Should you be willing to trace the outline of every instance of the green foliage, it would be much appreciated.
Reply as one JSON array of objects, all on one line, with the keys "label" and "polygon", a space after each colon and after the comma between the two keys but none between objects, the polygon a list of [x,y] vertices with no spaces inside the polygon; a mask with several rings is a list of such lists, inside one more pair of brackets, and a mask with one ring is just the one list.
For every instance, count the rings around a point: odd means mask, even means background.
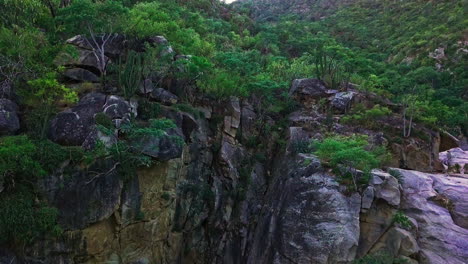
[{"label": "green foliage", "polygon": [[15,182],[28,181],[33,181],[38,178],[44,176],[46,172],[35,158],[35,153],[38,149],[31,140],[26,136],[10,136],[8,137],[4,137],[0,139],[0,177],[2,177],[2,181],[9,185],[14,186]]},{"label": "green foliage", "polygon": [[19,243],[28,243],[41,236],[46,235],[59,236],[63,230],[57,225],[56,221],[58,213],[57,209],[49,207],[42,203],[36,203],[34,195],[27,190],[23,190],[13,194],[0,194],[0,210],[3,214],[0,214],[0,243],[6,242],[10,243],[14,242]]},{"label": "green foliage", "polygon": [[96,125],[102,126],[103,127],[107,129],[112,129],[114,128],[114,124],[111,118],[104,113],[102,112],[98,113],[97,113],[94,117]]},{"label": "green foliage", "polygon": [[[314,152],[324,163],[329,165],[341,178],[343,182],[347,183],[351,182],[356,190],[360,184],[366,184],[371,170],[379,167],[386,157],[386,151],[381,147],[370,148],[367,141],[367,136],[363,135],[355,135],[350,137],[338,136],[333,136],[326,138],[322,141],[315,144],[317,150]],[[357,171],[358,170],[362,171],[362,175]]]},{"label": "green foliage", "polygon": [[353,261],[352,263],[355,264],[402,264],[407,263],[409,262],[404,259],[400,258],[395,258],[387,253],[385,252],[380,252],[373,254],[364,256],[364,257]]},{"label": "green foliage", "polygon": [[397,180],[401,185],[404,181],[404,178],[401,172],[397,170],[393,169],[390,169],[388,172],[390,175],[397,179]]},{"label": "green foliage", "polygon": [[408,217],[401,211],[398,211],[394,216],[392,222],[398,224],[402,227],[407,229],[411,228],[412,224]]},{"label": "green foliage", "polygon": [[138,106],[138,113],[140,118],[144,120],[152,119],[156,118],[160,115],[161,111],[161,104],[157,103],[150,102],[146,100],[140,100]]},{"label": "green foliage", "polygon": [[392,111],[389,108],[378,105],[374,105],[372,109],[366,109],[358,106],[354,108],[351,114],[345,116],[340,120],[344,123],[354,124],[359,124],[369,128],[377,128],[380,126],[378,122],[384,118],[391,115]]},{"label": "green foliage", "polygon": [[121,31],[125,20],[128,12],[127,8],[123,6],[121,1],[112,0],[102,1],[80,0],[73,0],[69,6],[59,9],[56,20],[60,25],[58,30],[64,32],[69,35],[73,35],[86,33],[87,34],[91,33],[90,30],[101,33],[111,33]]},{"label": "green foliage", "polygon": [[119,60],[119,85],[125,97],[129,99],[135,94],[140,85],[142,79],[143,69],[142,67],[143,63],[143,59],[142,55],[134,51],[130,51],[127,55],[125,61],[121,57]]},{"label": "green foliage", "polygon": [[225,98],[231,96],[246,96],[247,92],[241,84],[241,80],[240,76],[234,73],[230,73],[226,71],[220,70],[216,70],[212,73],[206,77],[204,81],[199,81],[198,84],[202,91],[213,96],[217,98]]},{"label": "green foliage", "polygon": [[32,114],[28,116],[28,123],[30,131],[35,133],[41,139],[45,138],[46,131],[50,117],[56,112],[57,106],[59,104],[72,104],[78,100],[77,94],[73,91],[58,82],[56,78],[56,74],[52,72],[47,74],[42,78],[28,81],[28,89],[21,89],[18,93],[23,99],[23,103],[35,110]]}]

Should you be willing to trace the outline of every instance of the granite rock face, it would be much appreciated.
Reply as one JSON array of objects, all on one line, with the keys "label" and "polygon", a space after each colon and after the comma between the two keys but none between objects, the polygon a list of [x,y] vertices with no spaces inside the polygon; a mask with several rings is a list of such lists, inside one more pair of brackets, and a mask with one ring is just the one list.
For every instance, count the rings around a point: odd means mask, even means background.
[{"label": "granite rock face", "polygon": [[246,263],[288,263],[291,259],[296,263],[347,263],[352,261],[355,257],[359,239],[359,227],[360,195],[356,193],[350,196],[346,196],[340,192],[339,185],[332,177],[321,170],[320,164],[315,157],[302,154],[297,159],[288,161],[283,165],[289,169],[277,171],[283,175],[275,184],[268,197],[268,202],[265,206],[256,228],[251,252]]},{"label": "granite rock face", "polygon": [[[420,263],[425,263],[438,264],[447,263],[460,264],[465,263],[468,258],[468,231],[464,217],[466,205],[468,198],[466,194],[467,183],[466,179],[459,179],[451,177],[446,178],[442,175],[437,175],[427,174],[415,171],[409,171],[399,170],[403,175],[401,208],[407,216],[412,218],[417,222],[418,230],[417,242],[420,248],[419,257]],[[455,209],[451,208],[451,204],[455,204]]]}]

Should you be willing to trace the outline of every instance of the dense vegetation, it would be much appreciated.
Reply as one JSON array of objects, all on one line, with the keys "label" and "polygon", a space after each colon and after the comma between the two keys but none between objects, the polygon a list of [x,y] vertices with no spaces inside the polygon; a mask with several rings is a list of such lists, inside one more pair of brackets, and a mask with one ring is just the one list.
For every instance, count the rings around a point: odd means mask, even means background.
[{"label": "dense vegetation", "polygon": [[[249,3],[228,7],[216,1],[204,0],[189,1],[157,0],[153,1],[123,0],[92,1],[88,0],[0,0],[0,8],[3,12],[0,21],[0,95],[16,98],[23,111],[24,125],[20,135],[2,138],[0,142],[0,181],[5,188],[0,194],[0,211],[8,213],[0,215],[0,241],[14,235],[21,241],[28,241],[48,231],[61,232],[55,223],[57,211],[46,206],[31,183],[52,172],[60,163],[72,156],[77,164],[100,157],[112,157],[127,165],[121,167],[133,170],[139,165],[148,165],[148,159],[130,152],[128,144],[103,149],[97,148],[92,154],[61,147],[46,140],[46,131],[49,120],[62,106],[76,103],[79,92],[61,84],[60,75],[64,68],[57,66],[57,59],[63,56],[76,56],[76,50],[65,44],[65,40],[78,34],[120,33],[134,39],[143,39],[160,35],[165,36],[178,54],[192,54],[191,60],[177,62],[187,69],[182,73],[163,59],[154,61],[155,54],[161,52],[147,48],[142,54],[130,53],[119,60],[118,67],[101,66],[100,71],[102,84],[117,83],[119,94],[130,99],[136,91],[137,84],[152,71],[185,78],[187,86],[191,85],[214,101],[233,96],[255,96],[260,103],[257,107],[266,113],[282,113],[290,110],[287,91],[292,80],[296,78],[316,77],[325,81],[330,88],[345,89],[344,83],[352,82],[362,91],[384,95],[403,106],[405,112],[419,122],[451,131],[456,135],[467,135],[468,116],[466,59],[467,53],[463,51],[467,25],[463,1],[359,1],[318,22],[304,20],[295,16],[278,14],[274,22],[254,22],[250,16]],[[334,167],[345,166],[361,169],[366,172],[379,165],[382,152],[365,150],[366,141],[361,138],[329,138],[317,145],[317,154]],[[391,114],[389,108],[376,106],[370,109],[355,109],[342,121],[358,123],[371,129],[376,119]],[[143,133],[160,134],[174,125],[166,121],[158,121],[145,128],[130,124],[121,131],[124,138],[130,139]],[[427,55],[440,47],[444,47],[447,58],[442,61],[440,70],[435,65],[436,61]],[[158,105],[143,102],[142,118],[155,118]],[[103,118],[98,122],[102,131],[112,128],[112,122]],[[356,175],[343,173],[343,178],[357,188]],[[174,107],[187,108],[184,104]]]}]

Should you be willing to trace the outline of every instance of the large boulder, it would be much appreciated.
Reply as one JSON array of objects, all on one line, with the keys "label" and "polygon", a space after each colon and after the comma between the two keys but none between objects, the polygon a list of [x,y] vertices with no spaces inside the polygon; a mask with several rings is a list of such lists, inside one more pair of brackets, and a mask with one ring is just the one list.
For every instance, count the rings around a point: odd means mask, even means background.
[{"label": "large boulder", "polygon": [[72,69],[67,69],[63,74],[65,77],[74,81],[85,82],[99,82],[100,80],[98,76],[92,72],[88,70],[81,68],[70,68]]},{"label": "large boulder", "polygon": [[15,103],[10,100],[6,99],[0,99],[0,135],[8,135],[13,134],[17,131],[18,131],[20,127],[20,123],[19,118],[17,113],[18,109],[18,107]]},{"label": "large boulder", "polygon": [[320,163],[314,156],[301,154],[292,160],[286,160],[277,166],[276,176],[281,179],[275,182],[267,197],[267,202],[262,213],[259,217],[247,263],[290,263],[293,259],[295,263],[348,263],[354,260],[359,240],[359,214],[361,197],[357,193],[347,196],[340,192],[340,186],[332,176],[325,173],[320,169]]},{"label": "large boulder", "polygon": [[184,136],[182,132],[178,127],[174,129],[170,129],[166,131],[161,135],[147,135],[139,138],[132,142],[132,146],[140,152],[151,157],[156,159],[160,161],[165,161],[176,158],[180,157],[182,155],[183,145]]},{"label": "large boulder", "polygon": [[59,113],[52,119],[49,130],[49,138],[53,141],[59,144],[69,146],[76,146],[91,145],[97,138],[98,134],[96,129],[95,118],[98,113],[103,113],[117,125],[127,120],[136,113],[136,106],[120,97],[116,96],[109,96],[99,93],[90,93],[80,99],[79,103],[75,106]]},{"label": "large boulder", "polygon": [[324,82],[318,79],[297,79],[294,80],[290,89],[289,94],[291,95],[299,101],[303,102],[312,99],[316,99],[321,98],[327,96],[327,89]]},{"label": "large boulder", "polygon": [[334,95],[331,101],[331,105],[338,111],[342,113],[343,113],[347,112],[350,108],[355,95],[355,93],[350,91],[346,91],[348,92],[339,92]]},{"label": "large boulder", "polygon": [[452,207],[455,203],[459,205],[456,210],[461,210],[462,213],[466,213],[466,205],[468,201],[467,191],[468,183],[465,179],[463,181],[450,177],[443,179],[444,175],[439,175],[427,174],[415,171],[398,170],[402,175],[402,198],[401,207],[406,215],[416,220],[418,227],[418,234],[417,241],[420,248],[419,255],[419,260],[421,264],[429,263],[432,264],[464,264],[468,258],[468,230],[464,224],[463,220],[456,221],[462,225],[456,223]]},{"label": "large boulder", "polygon": [[154,88],[150,94],[150,98],[165,105],[172,105],[177,103],[178,101],[178,97],[170,92],[162,88],[156,88],[155,90]]},{"label": "large boulder", "polygon": [[460,148],[454,148],[443,152],[439,153],[439,158],[442,162],[444,164],[445,168],[451,172],[468,174],[468,151],[466,151]]},{"label": "large boulder", "polygon": [[117,172],[119,164],[108,160],[99,162],[86,171],[81,170],[77,170],[68,177],[57,175],[51,176],[43,180],[42,185],[50,204],[59,210],[58,222],[66,229],[71,230],[81,229],[107,218],[113,214],[120,206],[120,200],[123,183]]}]

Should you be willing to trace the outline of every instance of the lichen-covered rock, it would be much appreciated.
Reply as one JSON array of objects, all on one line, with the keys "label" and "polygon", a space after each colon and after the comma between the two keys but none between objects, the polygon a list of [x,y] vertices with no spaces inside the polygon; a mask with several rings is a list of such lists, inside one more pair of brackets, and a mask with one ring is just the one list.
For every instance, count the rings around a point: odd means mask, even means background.
[{"label": "lichen-covered rock", "polygon": [[103,113],[118,126],[123,120],[129,120],[131,116],[135,116],[136,110],[136,106],[130,102],[126,101],[122,98],[117,96],[109,96],[99,93],[90,93],[80,99],[79,103],[75,106],[59,113],[52,119],[49,129],[49,138],[56,143],[67,146],[82,146],[86,148],[93,145],[96,139],[100,138],[95,123],[95,118],[98,113]]},{"label": "lichen-covered rock", "polygon": [[346,196],[340,192],[339,184],[329,175],[320,171],[320,164],[313,156],[301,155],[297,158],[278,165],[277,179],[268,195],[268,201],[258,221],[247,263],[288,263],[292,259],[296,263],[347,263],[352,261],[355,256],[359,238],[359,227],[360,195],[356,193],[350,196]]},{"label": "lichen-covered rock", "polygon": [[350,91],[346,91],[348,92],[340,92],[336,93],[331,101],[331,105],[340,112],[344,113],[345,112],[351,107],[352,102],[355,95],[355,93]]},{"label": "lichen-covered rock", "polygon": [[20,127],[20,123],[19,118],[17,113],[18,109],[18,107],[15,103],[10,100],[6,99],[0,99],[0,135],[8,135],[13,134],[17,131],[18,131]]}]

